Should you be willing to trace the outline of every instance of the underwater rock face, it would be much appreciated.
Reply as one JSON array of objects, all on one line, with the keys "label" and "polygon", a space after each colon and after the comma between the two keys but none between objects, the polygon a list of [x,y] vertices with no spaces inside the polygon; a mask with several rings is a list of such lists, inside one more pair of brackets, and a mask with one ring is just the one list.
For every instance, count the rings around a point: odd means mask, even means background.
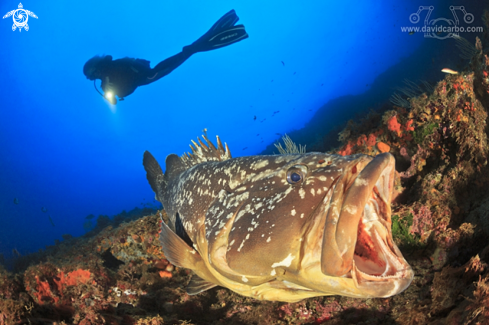
[{"label": "underwater rock face", "polygon": [[467,221],[473,224],[480,225],[486,236],[489,238],[489,217],[488,219],[489,213],[489,191],[485,190],[486,195],[483,199],[478,207],[471,211],[467,218]]}]

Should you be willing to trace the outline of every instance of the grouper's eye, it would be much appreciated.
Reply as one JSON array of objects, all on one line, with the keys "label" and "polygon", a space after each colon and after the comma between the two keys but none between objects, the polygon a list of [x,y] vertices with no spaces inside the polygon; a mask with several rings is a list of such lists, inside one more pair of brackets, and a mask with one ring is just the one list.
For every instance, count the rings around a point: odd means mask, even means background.
[{"label": "grouper's eye", "polygon": [[296,165],[292,167],[287,171],[287,180],[289,184],[293,185],[297,185],[301,184],[306,177],[307,173],[307,167],[303,165]]}]

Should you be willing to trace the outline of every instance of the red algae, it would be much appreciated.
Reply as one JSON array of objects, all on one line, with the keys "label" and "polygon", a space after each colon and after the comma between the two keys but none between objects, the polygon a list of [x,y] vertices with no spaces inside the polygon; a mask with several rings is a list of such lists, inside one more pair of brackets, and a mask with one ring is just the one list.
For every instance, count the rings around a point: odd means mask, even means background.
[{"label": "red algae", "polygon": [[395,132],[399,134],[401,130],[401,124],[398,123],[397,118],[395,115],[393,116],[387,120],[387,126],[389,131]]},{"label": "red algae", "polygon": [[72,271],[65,275],[63,271],[59,275],[59,280],[55,279],[54,280],[57,286],[58,290],[58,292],[62,292],[64,286],[73,286],[79,284],[85,284],[89,281],[91,274],[89,271],[80,269],[78,270]]}]

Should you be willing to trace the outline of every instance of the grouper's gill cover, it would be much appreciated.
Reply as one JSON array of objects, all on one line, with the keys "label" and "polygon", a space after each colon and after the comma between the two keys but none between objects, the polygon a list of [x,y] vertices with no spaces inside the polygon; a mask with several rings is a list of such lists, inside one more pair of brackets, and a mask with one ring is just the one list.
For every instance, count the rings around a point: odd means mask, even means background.
[{"label": "grouper's gill cover", "polygon": [[[164,175],[158,163],[149,152],[145,152],[143,162],[149,182],[158,199],[163,205],[170,219],[169,226],[163,223],[160,239],[164,253],[174,265],[191,269],[195,272],[187,289],[191,295],[218,285],[226,287],[240,294],[261,299],[294,302],[308,297],[337,294],[354,297],[387,297],[402,292],[412,282],[413,272],[392,239],[390,203],[393,189],[394,173],[394,157],[388,153],[372,157],[365,155],[342,156],[319,153],[293,154],[231,158],[230,150],[217,139],[217,148],[204,136],[205,143],[199,139],[191,148],[193,153],[179,157],[173,154],[166,158],[166,171]],[[185,233],[192,242],[192,248],[175,234],[177,222],[182,223]]]}]

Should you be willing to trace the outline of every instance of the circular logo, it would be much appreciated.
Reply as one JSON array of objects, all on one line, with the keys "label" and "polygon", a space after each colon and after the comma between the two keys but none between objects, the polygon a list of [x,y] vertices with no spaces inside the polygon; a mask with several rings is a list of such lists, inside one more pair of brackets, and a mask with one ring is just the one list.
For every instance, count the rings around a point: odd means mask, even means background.
[{"label": "circular logo", "polygon": [[25,26],[27,23],[28,19],[28,15],[26,11],[22,9],[17,9],[14,14],[13,17],[14,23],[17,27],[21,28]]},{"label": "circular logo", "polygon": [[[455,22],[452,20],[444,18],[440,18],[432,20],[429,23],[430,26],[435,27],[449,29],[447,28],[452,28],[455,26]],[[453,37],[454,34],[451,32],[447,32],[442,30],[438,32],[432,31],[430,37],[436,38],[441,40]]]}]

